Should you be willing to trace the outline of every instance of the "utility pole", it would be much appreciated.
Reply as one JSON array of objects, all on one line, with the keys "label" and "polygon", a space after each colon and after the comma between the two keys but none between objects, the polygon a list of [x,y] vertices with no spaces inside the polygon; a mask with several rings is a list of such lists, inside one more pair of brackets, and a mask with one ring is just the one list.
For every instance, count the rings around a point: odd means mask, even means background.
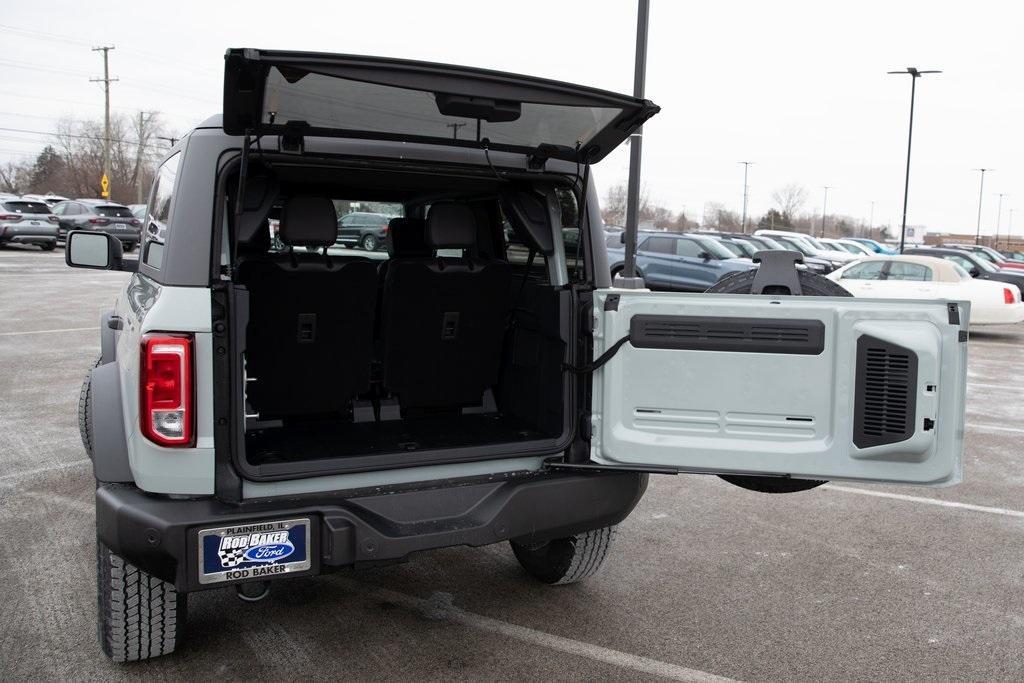
[{"label": "utility pole", "polygon": [[737,163],[744,165],[743,201],[741,232],[746,234],[746,224],[748,201],[748,176],[749,166],[755,162],[742,161]]},{"label": "utility pole", "polygon": [[444,125],[453,129],[453,140],[457,140],[458,129],[467,125],[466,123],[449,123]]},{"label": "utility pole", "polygon": [[870,213],[869,224],[868,228],[869,228],[868,236],[870,236],[871,232],[873,229],[873,220],[875,204],[875,201],[870,201]]},{"label": "utility pole", "polygon": [[998,193],[999,202],[998,200],[997,219],[996,231],[995,244],[996,248],[998,248],[1000,229],[1001,231],[1001,209],[1003,197],[1006,196],[1006,193]]},{"label": "utility pole", "polygon": [[[642,126],[629,137],[630,156],[625,234],[625,246],[624,265],[621,277],[616,279],[615,286],[631,289],[644,288],[643,279],[636,276],[636,250],[640,186],[640,175],[642,155]],[[638,4],[633,96],[637,98],[643,98],[645,91],[647,48],[650,0],[638,0]]]},{"label": "utility pole", "polygon": [[[168,142],[170,147],[173,147],[179,139],[174,137],[156,136],[156,139]],[[460,125],[465,125],[464,123]]]},{"label": "utility pole", "polygon": [[976,235],[976,245],[980,243],[980,228],[982,211],[983,195],[985,173],[996,169],[986,168],[979,168],[974,170],[980,171],[980,183]]},{"label": "utility pole", "polygon": [[825,237],[826,222],[827,210],[827,202],[828,192],[831,186],[824,186],[824,195],[822,215],[821,230],[821,237]]},{"label": "utility pole", "polygon": [[[137,193],[137,203],[141,204],[145,202],[142,172],[141,171],[143,155],[143,151],[146,144],[146,140],[143,134],[146,128],[147,120],[145,117],[147,112],[140,111],[138,115],[139,117],[137,133],[137,152],[135,166],[135,177]],[[153,112],[148,112],[149,116],[149,120],[152,120]]]},{"label": "utility pole", "polygon": [[101,51],[103,55],[103,64],[104,74],[103,78],[90,79],[90,82],[100,82],[104,83],[105,103],[104,130],[103,167],[103,178],[101,182],[103,189],[102,193],[104,198],[109,198],[110,156],[110,83],[120,79],[109,77],[109,51],[116,48],[113,46],[92,47],[93,52]]}]

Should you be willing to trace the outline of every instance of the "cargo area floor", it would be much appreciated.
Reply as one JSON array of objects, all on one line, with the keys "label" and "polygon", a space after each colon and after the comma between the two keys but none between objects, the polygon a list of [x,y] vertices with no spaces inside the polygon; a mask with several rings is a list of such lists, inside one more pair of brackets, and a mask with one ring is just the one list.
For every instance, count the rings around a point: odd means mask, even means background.
[{"label": "cargo area floor", "polygon": [[360,423],[342,422],[311,422],[249,431],[246,435],[246,451],[249,462],[254,465],[402,452],[535,440],[544,436],[523,420],[498,414],[472,414]]}]

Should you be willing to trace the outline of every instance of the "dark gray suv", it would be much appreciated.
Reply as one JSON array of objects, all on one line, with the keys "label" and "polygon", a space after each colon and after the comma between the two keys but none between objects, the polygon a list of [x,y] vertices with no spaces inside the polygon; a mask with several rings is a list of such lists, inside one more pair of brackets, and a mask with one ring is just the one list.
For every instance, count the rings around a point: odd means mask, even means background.
[{"label": "dark gray suv", "polygon": [[[715,472],[744,487],[775,492],[804,490],[836,477],[939,485],[958,481],[963,432],[966,309],[954,316],[955,303],[748,294],[755,284],[751,272],[738,273],[717,296],[612,288],[592,168],[659,110],[652,102],[577,85],[466,67],[347,55],[232,49],[226,54],[223,115],[210,118],[177,143],[156,173],[139,260],[124,258],[119,235],[72,230],[65,253],[69,266],[133,271],[113,307],[100,320],[101,353],[82,388],[78,416],[96,481],[96,536],[99,639],[104,653],[118,661],[145,659],[174,651],[184,630],[187,594],[229,586],[250,602],[262,598],[276,581],[396,561],[437,547],[507,543],[524,572],[548,584],[570,584],[595,573],[608,555],[617,526],[641,499],[650,473]],[[858,342],[892,329],[914,332],[886,342],[879,353],[919,354],[914,373],[888,379],[921,396],[915,415],[881,405],[855,379]],[[385,254],[333,249],[342,200],[400,205]],[[843,293],[836,284],[791,269],[783,274],[809,292]],[[853,421],[855,402],[885,413],[885,432]],[[279,247],[271,239],[269,221],[278,220]]]},{"label": "dark gray suv", "polygon": [[130,252],[139,244],[142,223],[127,206],[101,199],[73,199],[59,202],[52,207],[52,211],[58,218],[58,238],[63,241],[70,230],[89,230],[111,234],[119,239],[123,251]]}]

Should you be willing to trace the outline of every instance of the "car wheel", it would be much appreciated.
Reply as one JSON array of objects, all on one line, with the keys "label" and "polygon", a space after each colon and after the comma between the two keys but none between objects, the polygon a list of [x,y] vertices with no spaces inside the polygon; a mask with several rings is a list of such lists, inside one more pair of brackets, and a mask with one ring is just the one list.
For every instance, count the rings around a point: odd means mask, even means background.
[{"label": "car wheel", "polygon": [[[745,489],[765,493],[793,493],[812,489],[828,482],[821,480],[796,479],[783,477],[770,477],[739,475],[718,475],[725,481]],[[840,285],[822,276],[798,270],[799,283],[803,296],[853,296]],[[711,293],[750,294],[757,269],[730,274],[705,291]],[[764,294],[788,294],[789,289],[773,292],[769,286]]]},{"label": "car wheel", "polygon": [[85,451],[91,460],[93,456],[90,403],[91,401],[91,370],[99,366],[103,357],[99,356],[93,364],[91,369],[87,374],[81,388],[78,406],[78,419],[80,435]]},{"label": "car wheel", "polygon": [[379,241],[375,235],[369,234],[363,237],[360,242],[360,245],[363,250],[370,251],[375,251],[379,245]]},{"label": "car wheel", "polygon": [[43,251],[53,251],[56,247],[56,242],[48,242],[40,245]]},{"label": "car wheel", "polygon": [[564,585],[574,583],[597,573],[608,555],[611,545],[616,533],[616,526],[610,526],[564,538],[560,538],[536,546],[510,541],[513,553],[527,573],[545,583],[556,585]]},{"label": "car wheel", "polygon": [[186,617],[186,596],[177,592],[173,584],[161,580],[136,567],[114,553],[97,539],[97,579],[98,601],[97,621],[99,642],[103,653],[116,662],[138,661],[172,653],[181,635]]}]

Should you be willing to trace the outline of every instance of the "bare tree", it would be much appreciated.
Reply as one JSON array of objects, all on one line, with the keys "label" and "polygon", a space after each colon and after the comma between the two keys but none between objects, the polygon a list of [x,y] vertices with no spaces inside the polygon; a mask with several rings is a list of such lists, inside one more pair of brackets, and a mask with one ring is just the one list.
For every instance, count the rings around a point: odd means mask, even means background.
[{"label": "bare tree", "polygon": [[772,194],[772,198],[782,213],[792,217],[796,216],[806,203],[807,199],[807,192],[806,188],[798,183],[790,183],[775,190]]},{"label": "bare tree", "polygon": [[31,164],[10,161],[0,166],[0,191],[17,194],[21,194],[29,191],[29,186],[31,179],[32,168]]}]

